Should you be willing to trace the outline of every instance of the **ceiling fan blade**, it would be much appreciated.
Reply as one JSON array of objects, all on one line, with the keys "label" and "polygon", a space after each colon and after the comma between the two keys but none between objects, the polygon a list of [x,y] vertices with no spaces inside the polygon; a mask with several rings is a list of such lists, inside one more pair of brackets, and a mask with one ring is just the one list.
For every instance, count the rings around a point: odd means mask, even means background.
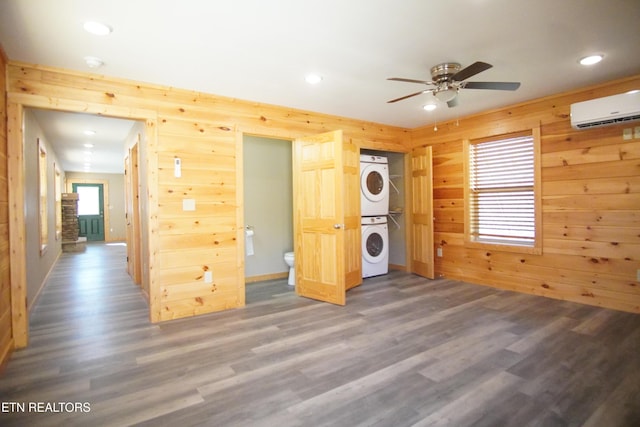
[{"label": "ceiling fan blade", "polygon": [[458,96],[455,96],[455,97],[447,102],[447,104],[448,108],[452,108],[458,105]]},{"label": "ceiling fan blade", "polygon": [[430,92],[430,90],[425,90],[418,92],[405,96],[388,101],[386,102],[388,103],[392,103],[406,99],[412,97],[428,92]]},{"label": "ceiling fan blade", "polygon": [[503,90],[507,90],[512,91],[517,90],[520,86],[520,82],[466,82],[463,87],[467,89],[480,89]]},{"label": "ceiling fan blade", "polygon": [[387,80],[395,81],[408,82],[413,83],[430,84],[434,84],[434,82],[430,81],[416,80],[412,79],[400,78],[392,77],[394,78],[388,78]]},{"label": "ceiling fan blade", "polygon": [[467,79],[471,77],[492,67],[492,65],[484,62],[478,61],[474,63],[461,70],[452,76],[451,79],[457,81],[462,81]]}]

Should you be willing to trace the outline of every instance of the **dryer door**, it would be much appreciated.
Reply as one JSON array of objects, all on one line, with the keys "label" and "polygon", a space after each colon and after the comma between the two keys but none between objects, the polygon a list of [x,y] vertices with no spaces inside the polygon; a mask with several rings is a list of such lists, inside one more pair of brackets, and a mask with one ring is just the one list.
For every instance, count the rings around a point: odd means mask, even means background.
[{"label": "dryer door", "polygon": [[369,200],[373,202],[381,201],[385,196],[385,194],[388,190],[384,175],[388,175],[387,169],[387,165],[379,164],[363,164],[361,174],[361,184],[362,194]]},{"label": "dryer door", "polygon": [[387,233],[386,225],[377,225],[373,226],[364,226],[362,238],[362,252],[365,260],[370,263],[377,263],[384,259],[388,250],[385,233]]}]

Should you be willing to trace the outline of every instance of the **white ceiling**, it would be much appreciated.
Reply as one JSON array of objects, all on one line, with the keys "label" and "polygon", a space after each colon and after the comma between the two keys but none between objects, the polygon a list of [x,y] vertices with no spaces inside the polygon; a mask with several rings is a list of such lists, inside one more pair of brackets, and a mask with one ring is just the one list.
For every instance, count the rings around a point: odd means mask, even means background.
[{"label": "white ceiling", "polygon": [[[640,0],[325,0],[318,2],[299,0],[1,0],[0,5],[0,41],[10,59],[136,80],[237,98],[410,128],[422,126],[622,77],[640,74]],[[516,92],[463,89],[456,108],[442,107],[431,113],[420,108],[433,98],[428,93],[389,105],[389,100],[427,88],[422,85],[385,80],[390,76],[430,81],[429,67],[446,61],[459,62],[464,67],[480,60],[495,66],[468,81],[518,81],[523,84]],[[114,29],[105,38],[88,34],[81,27],[86,20],[103,21]],[[604,62],[591,67],[579,66],[578,59],[593,52],[605,54]],[[105,62],[98,70],[89,69],[82,58],[95,55]],[[324,81],[312,87],[303,78],[310,72],[320,73]]]},{"label": "white ceiling", "polygon": [[[48,110],[32,109],[35,119],[42,128],[48,142],[53,145],[57,156],[63,170],[69,172],[113,173],[120,174],[124,173],[125,140],[130,133],[135,122],[130,120],[108,118],[96,115],[60,112]],[[84,131],[94,131],[95,135],[86,135]],[[90,164],[89,169],[85,169],[85,164]],[[94,147],[85,147],[89,143]]]}]

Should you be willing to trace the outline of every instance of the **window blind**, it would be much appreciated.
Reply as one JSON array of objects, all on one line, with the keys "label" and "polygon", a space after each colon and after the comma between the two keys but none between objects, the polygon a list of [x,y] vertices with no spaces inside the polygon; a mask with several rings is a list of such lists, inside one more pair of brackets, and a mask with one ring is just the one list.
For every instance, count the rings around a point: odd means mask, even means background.
[{"label": "window blind", "polygon": [[534,141],[531,135],[471,144],[469,149],[470,157],[470,232],[472,240],[480,242],[534,247],[535,243],[534,155]]}]

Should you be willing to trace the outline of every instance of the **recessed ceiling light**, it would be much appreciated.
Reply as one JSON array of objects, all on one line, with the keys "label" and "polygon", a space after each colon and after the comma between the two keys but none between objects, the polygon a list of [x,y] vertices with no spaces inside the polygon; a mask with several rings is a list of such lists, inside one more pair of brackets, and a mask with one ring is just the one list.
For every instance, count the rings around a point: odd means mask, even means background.
[{"label": "recessed ceiling light", "polygon": [[113,30],[107,25],[99,22],[93,21],[86,21],[83,26],[85,30],[90,33],[95,35],[104,36],[110,34]]},{"label": "recessed ceiling light", "polygon": [[86,143],[85,145],[84,143],[84,147],[89,148],[93,148],[94,146],[94,145],[90,143]]},{"label": "recessed ceiling light", "polygon": [[305,77],[305,81],[310,84],[318,84],[321,80],[322,82],[322,78],[320,75],[314,74],[310,74]]},{"label": "recessed ceiling light", "polygon": [[[85,130],[83,131],[84,135],[91,136],[95,135],[96,133],[96,131],[94,130]],[[86,144],[85,146],[87,146]],[[93,146],[92,144],[91,146]]]},{"label": "recessed ceiling light", "polygon": [[436,109],[437,107],[437,105],[435,104],[427,104],[423,106],[423,109],[427,111],[432,111]]},{"label": "recessed ceiling light", "polygon": [[586,66],[593,65],[601,61],[604,57],[603,55],[599,54],[595,55],[592,55],[584,57],[579,60],[579,63]]},{"label": "recessed ceiling light", "polygon": [[104,63],[101,59],[91,56],[85,56],[84,59],[87,65],[91,68],[98,68],[105,64]]}]

